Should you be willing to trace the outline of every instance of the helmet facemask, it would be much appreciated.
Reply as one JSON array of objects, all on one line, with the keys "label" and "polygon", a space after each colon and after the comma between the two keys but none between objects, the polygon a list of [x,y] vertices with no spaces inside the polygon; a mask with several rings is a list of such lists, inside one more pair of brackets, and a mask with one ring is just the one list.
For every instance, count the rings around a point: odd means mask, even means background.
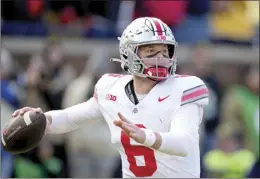
[{"label": "helmet facemask", "polygon": [[[168,44],[168,46],[169,56],[157,57],[156,56],[157,54],[162,52],[159,51],[152,55],[142,58],[141,59],[138,55],[138,50],[141,45],[133,45],[132,44],[127,48],[128,53],[127,58],[127,60],[125,60],[125,66],[127,66],[128,72],[136,76],[149,78],[150,79],[154,81],[159,81],[167,79],[170,76],[174,75],[174,74],[176,67],[176,59],[175,50],[176,46],[171,44]],[[148,44],[142,44],[142,45],[146,45],[151,43],[146,43]],[[156,43],[159,44],[161,43]]]}]

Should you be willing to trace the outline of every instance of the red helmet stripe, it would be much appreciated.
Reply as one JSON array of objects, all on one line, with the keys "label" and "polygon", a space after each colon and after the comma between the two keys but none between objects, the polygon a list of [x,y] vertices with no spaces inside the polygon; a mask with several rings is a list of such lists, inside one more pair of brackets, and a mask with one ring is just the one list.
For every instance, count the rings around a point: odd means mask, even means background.
[{"label": "red helmet stripe", "polygon": [[155,29],[155,33],[156,31],[158,36],[162,36],[163,35],[163,31],[161,25],[157,20],[153,20],[154,25]]}]

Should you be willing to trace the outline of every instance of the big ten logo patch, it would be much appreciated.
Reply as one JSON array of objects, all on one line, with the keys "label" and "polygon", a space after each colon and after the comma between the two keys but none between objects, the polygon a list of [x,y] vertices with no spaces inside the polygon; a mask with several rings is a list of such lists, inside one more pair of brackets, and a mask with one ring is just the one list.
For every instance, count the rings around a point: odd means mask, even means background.
[{"label": "big ten logo patch", "polygon": [[166,40],[166,36],[159,35],[158,37],[157,35],[157,39],[160,40]]},{"label": "big ten logo patch", "polygon": [[106,98],[107,100],[116,101],[117,99],[117,97],[113,95],[109,94],[106,94]]}]

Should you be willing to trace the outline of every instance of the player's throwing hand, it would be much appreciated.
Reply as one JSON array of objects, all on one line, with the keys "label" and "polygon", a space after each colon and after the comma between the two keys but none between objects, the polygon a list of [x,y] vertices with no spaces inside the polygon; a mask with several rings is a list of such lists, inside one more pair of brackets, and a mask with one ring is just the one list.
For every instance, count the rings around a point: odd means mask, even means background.
[{"label": "player's throwing hand", "polygon": [[[23,116],[26,112],[30,111],[34,111],[38,113],[43,113],[42,109],[40,108],[24,107],[22,108],[17,110],[13,112],[12,117],[13,118],[15,118],[20,115],[21,116]],[[45,114],[47,120],[47,124],[45,132],[46,135],[48,131],[51,124],[50,120],[51,122],[50,116],[49,116]]]},{"label": "player's throwing hand", "polygon": [[145,133],[142,129],[137,126],[132,122],[125,117],[119,112],[118,115],[119,119],[115,120],[114,123],[115,125],[119,127],[123,130],[125,134],[132,138],[137,142],[143,144],[145,141]]},{"label": "player's throwing hand", "polygon": [[12,117],[14,118],[18,116],[19,115],[24,115],[24,113],[29,111],[42,112],[42,109],[40,108],[33,108],[29,107],[26,107],[19,109],[14,112],[13,111]]}]

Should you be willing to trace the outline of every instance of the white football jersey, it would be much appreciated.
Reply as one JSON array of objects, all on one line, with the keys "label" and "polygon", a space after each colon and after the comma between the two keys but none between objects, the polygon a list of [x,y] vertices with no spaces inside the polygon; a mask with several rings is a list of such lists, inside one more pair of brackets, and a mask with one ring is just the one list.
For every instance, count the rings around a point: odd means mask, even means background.
[{"label": "white football jersey", "polygon": [[[126,94],[125,89],[126,84],[132,79],[132,75],[105,74],[97,83],[95,87],[95,93],[94,95],[98,102],[101,111],[109,127],[111,134],[111,140],[120,153],[122,162],[123,170],[122,168],[124,178],[142,177],[151,177],[155,178],[168,177],[185,178],[196,177],[200,177],[200,163],[199,140],[198,130],[192,134],[194,138],[189,149],[189,154],[187,157],[183,157],[165,154],[159,151],[146,147],[143,145],[136,142],[123,133],[121,129],[113,124],[114,120],[118,119],[117,113],[120,112],[126,117],[137,125],[142,128],[149,128],[156,132],[169,132],[169,129],[172,117],[177,110],[183,105],[190,103],[196,103],[202,106],[207,104],[208,98],[207,89],[204,83],[198,78],[194,76],[185,76],[177,75],[159,83],[136,105],[131,102]],[[199,123],[194,125],[194,128],[199,128]]]}]

